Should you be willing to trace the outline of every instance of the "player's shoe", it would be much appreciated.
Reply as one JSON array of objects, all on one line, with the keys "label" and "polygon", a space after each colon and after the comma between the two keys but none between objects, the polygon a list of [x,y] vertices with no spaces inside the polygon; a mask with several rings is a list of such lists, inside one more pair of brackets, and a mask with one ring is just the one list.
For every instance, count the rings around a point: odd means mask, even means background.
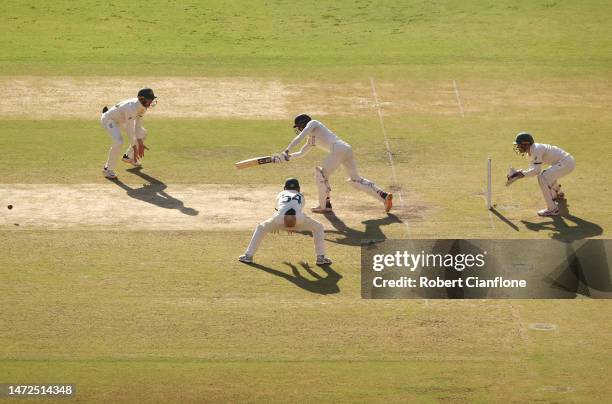
[{"label": "player's shoe", "polygon": [[136,160],[132,158],[131,158],[126,154],[124,154],[122,160],[123,162],[128,163],[136,167],[142,167],[142,164],[140,163]]},{"label": "player's shoe", "polygon": [[544,209],[537,212],[539,216],[545,217],[554,216],[558,216],[560,213],[560,211],[558,207],[555,207],[557,208],[551,210],[549,209]]},{"label": "player's shoe", "polygon": [[314,213],[329,213],[333,212],[333,210],[332,205],[328,197],[326,202],[326,206],[324,208],[320,206],[315,207],[311,208],[311,211]]},{"label": "player's shoe", "polygon": [[323,255],[318,255],[316,261],[316,265],[328,265],[332,264],[332,260],[328,258]]},{"label": "player's shoe", "polygon": [[387,193],[384,199],[385,211],[387,213],[389,213],[392,208],[393,204],[393,196],[391,193]]},{"label": "player's shoe", "polygon": [[112,170],[109,169],[105,166],[103,169],[103,175],[108,179],[117,179],[117,177],[116,173]]},{"label": "player's shoe", "polygon": [[253,256],[252,256],[245,254],[240,256],[239,255],[238,259],[240,262],[247,263],[253,263]]}]

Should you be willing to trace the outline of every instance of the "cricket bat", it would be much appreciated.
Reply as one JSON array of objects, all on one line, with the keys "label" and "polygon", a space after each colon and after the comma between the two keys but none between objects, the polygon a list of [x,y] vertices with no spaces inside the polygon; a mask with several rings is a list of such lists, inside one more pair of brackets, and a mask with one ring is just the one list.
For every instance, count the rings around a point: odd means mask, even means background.
[{"label": "cricket bat", "polygon": [[273,163],[274,161],[274,157],[272,156],[262,156],[264,157],[259,157],[243,160],[235,163],[235,167],[238,169],[244,169],[246,168],[260,165],[265,164]]}]

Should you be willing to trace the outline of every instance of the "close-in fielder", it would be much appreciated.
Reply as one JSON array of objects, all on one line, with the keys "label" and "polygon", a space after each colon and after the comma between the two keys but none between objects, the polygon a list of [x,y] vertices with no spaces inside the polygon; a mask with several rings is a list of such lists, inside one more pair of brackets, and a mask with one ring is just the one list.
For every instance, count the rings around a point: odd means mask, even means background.
[{"label": "close-in fielder", "polygon": [[139,161],[144,155],[145,146],[144,141],[147,136],[147,130],[141,125],[141,121],[147,109],[154,106],[157,98],[154,94],[152,89],[148,88],[144,88],[139,91],[136,98],[134,98],[122,101],[110,108],[106,107],[102,110],[101,123],[111,137],[112,142],[107,161],[104,166],[103,171],[104,176],[109,179],[116,179],[115,166],[121,154],[121,148],[123,144],[123,139],[121,133],[121,129],[127,133],[130,144],[126,152],[123,156],[123,161],[138,167],[141,165]]},{"label": "close-in fielder", "polygon": [[[329,182],[330,177],[341,164],[349,176],[349,181],[352,186],[361,191],[368,193],[384,204],[385,211],[389,212],[392,207],[392,194],[384,191],[377,187],[376,184],[362,177],[359,173],[354,159],[352,147],[337,136],[320,122],[305,114],[301,114],[294,119],[294,129],[297,135],[287,147],[281,156],[287,161],[291,158],[301,158],[314,146],[321,148],[329,153],[320,166],[315,167],[315,179],[318,191],[319,205],[311,209],[313,213],[321,213],[332,212],[330,197],[331,188]],[[307,141],[299,151],[290,154],[290,150],[305,139]]]},{"label": "close-in fielder", "polygon": [[297,231],[306,230],[312,232],[314,240],[317,265],[327,265],[333,263],[330,259],[325,257],[324,234],[324,228],[322,224],[315,220],[305,215],[302,211],[305,201],[304,195],[300,192],[300,185],[297,179],[291,178],[285,182],[284,190],[277,195],[277,212],[270,218],[257,226],[245,253],[238,258],[241,262],[248,263],[252,263],[255,254],[261,242],[267,233],[280,230]]},{"label": "close-in fielder", "polygon": [[[570,154],[558,147],[546,144],[535,143],[533,137],[528,133],[522,132],[517,135],[514,143],[514,147],[516,152],[522,155],[528,154],[531,159],[530,169],[524,170],[520,170],[516,171],[512,169],[508,175],[508,185],[513,182],[521,178],[527,177],[536,176],[545,201],[548,207],[537,212],[539,216],[554,216],[559,215],[559,208],[556,201],[560,199],[565,199],[565,195],[561,190],[561,185],[556,181],[560,178],[572,172],[575,167],[575,160]],[[542,170],[542,164],[547,164],[551,167]]]}]

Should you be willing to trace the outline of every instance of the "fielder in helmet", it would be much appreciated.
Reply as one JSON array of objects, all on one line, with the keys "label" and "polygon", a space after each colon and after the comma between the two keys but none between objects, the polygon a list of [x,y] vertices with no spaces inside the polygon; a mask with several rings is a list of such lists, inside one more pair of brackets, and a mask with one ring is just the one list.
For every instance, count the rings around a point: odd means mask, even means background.
[{"label": "fielder in helmet", "polygon": [[[329,153],[320,166],[315,167],[315,179],[317,186],[319,203],[317,207],[312,208],[312,212],[319,213],[333,212],[330,197],[331,188],[329,181],[331,176],[339,166],[343,166],[349,178],[348,180],[352,186],[361,191],[371,195],[384,205],[385,211],[389,212],[392,207],[392,194],[381,189],[373,182],[364,178],[359,174],[351,146],[342,140],[320,122],[312,119],[309,115],[302,114],[295,117],[293,126],[296,135],[281,155],[287,161],[293,158],[301,158],[314,146],[321,148]],[[304,146],[297,152],[290,154],[290,150],[305,140]]]},{"label": "fielder in helmet", "polygon": [[[558,147],[547,144],[535,143],[533,136],[525,132],[521,132],[516,137],[514,143],[514,150],[519,154],[529,156],[531,161],[530,167],[525,170],[514,170],[512,167],[507,177],[507,185],[526,177],[537,176],[538,182],[547,206],[546,209],[538,210],[538,215],[543,216],[554,216],[559,215],[559,209],[557,201],[565,198],[565,194],[561,190],[561,185],[556,181],[560,178],[572,172],[575,167],[575,160],[570,154]],[[550,166],[543,170],[542,167],[545,163]]]},{"label": "fielder in helmet", "polygon": [[132,165],[139,167],[141,166],[140,161],[144,155],[145,146],[144,141],[147,136],[147,131],[141,124],[142,119],[147,109],[155,106],[157,97],[154,94],[153,90],[149,88],[144,88],[139,91],[136,98],[125,100],[118,103],[110,108],[105,106],[102,110],[101,121],[102,125],[111,137],[112,142],[107,161],[104,166],[103,173],[106,178],[111,179],[116,179],[115,166],[121,154],[121,148],[123,144],[123,139],[121,133],[121,129],[127,133],[130,144],[126,152],[123,156],[123,161]]},{"label": "fielder in helmet", "polygon": [[327,265],[333,263],[330,259],[325,257],[324,232],[324,228],[322,224],[317,221],[306,216],[302,211],[305,201],[304,195],[300,191],[300,185],[298,180],[294,178],[290,178],[285,181],[284,190],[277,195],[276,212],[272,217],[267,220],[262,222],[257,226],[245,253],[238,258],[241,262],[248,263],[252,263],[255,254],[261,242],[267,233],[280,230],[295,231],[307,230],[312,232],[314,240],[317,265]]}]

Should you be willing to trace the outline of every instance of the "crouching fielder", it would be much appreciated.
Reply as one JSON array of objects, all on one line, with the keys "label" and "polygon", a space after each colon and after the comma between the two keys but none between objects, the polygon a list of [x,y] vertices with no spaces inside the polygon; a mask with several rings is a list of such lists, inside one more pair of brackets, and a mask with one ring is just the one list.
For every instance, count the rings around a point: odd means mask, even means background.
[{"label": "crouching fielder", "polygon": [[[293,127],[297,134],[282,154],[285,160],[302,157],[314,146],[321,148],[329,153],[320,166],[315,167],[315,179],[318,191],[319,205],[311,210],[315,213],[324,213],[332,211],[330,196],[331,189],[329,182],[330,177],[337,168],[342,165],[349,177],[349,181],[352,186],[361,191],[369,194],[384,204],[385,211],[389,212],[392,207],[392,194],[384,191],[377,187],[375,183],[364,178],[359,173],[354,158],[352,147],[337,136],[320,122],[303,113],[295,118]],[[290,154],[290,150],[296,146],[305,138],[306,142],[298,152]]]},{"label": "crouching fielder", "polygon": [[284,190],[279,193],[277,197],[277,212],[270,218],[257,226],[245,254],[239,257],[239,261],[247,263],[252,263],[255,254],[261,242],[267,233],[274,231],[283,230],[294,231],[307,230],[312,232],[314,240],[316,256],[316,265],[323,265],[332,264],[331,260],[325,257],[324,234],[324,228],[322,224],[310,218],[301,212],[305,201],[304,196],[300,192],[300,186],[297,179],[291,178],[285,182]]},{"label": "crouching fielder", "polygon": [[[545,201],[547,205],[546,209],[538,211],[538,215],[543,216],[554,216],[559,215],[559,207],[555,201],[565,198],[565,194],[561,191],[561,185],[556,181],[560,178],[572,172],[575,167],[575,160],[570,154],[558,147],[546,144],[535,143],[532,135],[522,132],[517,135],[514,144],[515,151],[522,155],[528,154],[531,159],[530,169],[514,171],[512,168],[508,176],[508,185],[516,180],[526,177],[536,176]],[[542,170],[542,164],[549,164],[548,168]]]},{"label": "crouching fielder", "polygon": [[146,88],[140,90],[135,98],[122,101],[110,108],[106,107],[102,110],[101,123],[112,139],[112,144],[109,152],[108,159],[104,166],[103,171],[104,176],[109,179],[116,179],[115,166],[121,154],[121,150],[123,143],[123,139],[121,135],[121,129],[127,133],[130,144],[127,151],[123,156],[123,161],[131,164],[135,166],[140,166],[139,160],[143,157],[145,148],[144,141],[147,135],[146,129],[141,125],[141,121],[147,109],[154,106],[156,97],[152,89]]}]

